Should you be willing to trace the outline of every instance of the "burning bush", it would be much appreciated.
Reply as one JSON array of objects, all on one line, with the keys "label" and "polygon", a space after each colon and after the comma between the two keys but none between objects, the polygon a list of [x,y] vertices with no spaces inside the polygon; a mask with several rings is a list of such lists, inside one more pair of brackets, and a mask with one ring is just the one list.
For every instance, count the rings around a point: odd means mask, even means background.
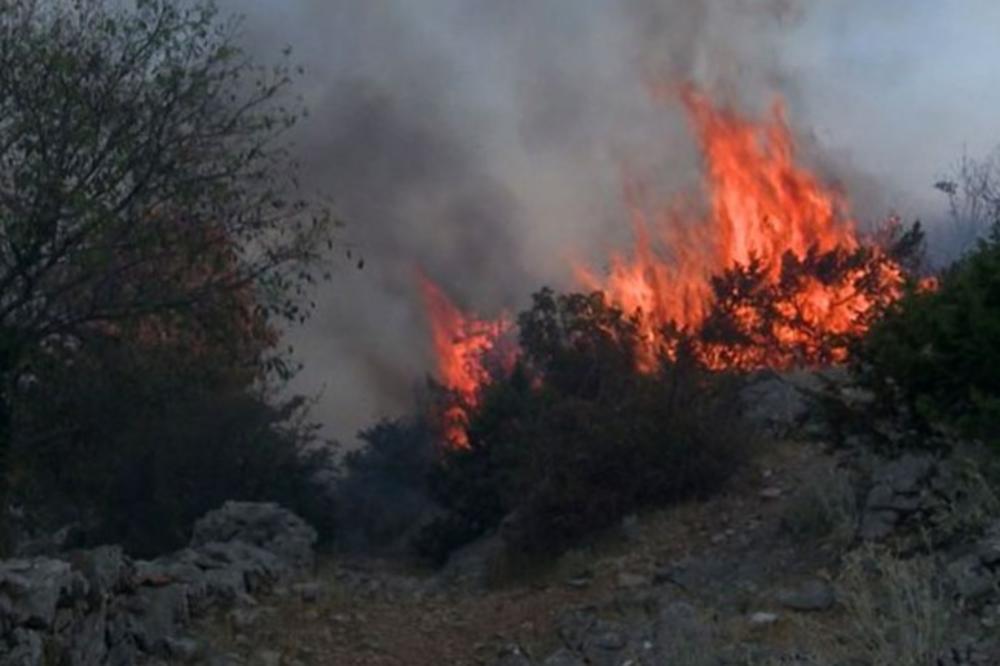
[{"label": "burning bush", "polygon": [[450,513],[425,531],[419,547],[434,558],[494,527],[509,515],[504,532],[508,545],[520,553],[555,553],[590,532],[611,526],[628,513],[646,507],[709,493],[722,483],[748,451],[748,431],[737,415],[734,392],[726,376],[706,374],[693,363],[687,349],[678,349],[673,357],[662,355],[655,370],[637,373],[636,360],[644,344],[639,320],[608,303],[601,293],[557,295],[548,289],[535,294],[533,307],[519,316],[521,354],[510,374],[496,379],[483,388],[478,409],[470,417],[467,447],[446,451],[434,471],[431,486],[435,496]]},{"label": "burning bush", "polygon": [[794,142],[779,100],[766,120],[755,122],[713,104],[690,85],[679,94],[704,158],[704,207],[648,205],[639,182],[625,183],[635,245],[630,253],[612,253],[606,272],[575,264],[576,281],[587,292],[558,296],[546,289],[535,296],[533,307],[517,319],[519,347],[507,344],[515,329],[504,316],[492,321],[469,316],[453,305],[438,286],[419,276],[430,321],[442,390],[434,416],[444,448],[433,486],[450,515],[425,532],[424,549],[437,555],[514,515],[507,535],[522,550],[558,550],[589,530],[609,525],[627,511],[708,491],[717,486],[746,451],[727,372],[821,366],[847,361],[850,349],[891,304],[901,297],[923,245],[919,224],[905,231],[896,219],[874,236],[860,235],[843,196],[797,162]]},{"label": "burning bush", "polygon": [[783,257],[777,279],[770,279],[766,265],[754,257],[748,264],[737,264],[711,279],[713,294],[706,317],[692,335],[698,359],[707,367],[744,369],[824,366],[847,361],[851,346],[861,339],[886,308],[900,297],[903,283],[918,267],[922,252],[923,233],[919,222],[906,230],[893,218],[883,228],[878,244],[861,245],[851,250],[839,246],[824,252],[814,245],[801,258],[788,251]]}]

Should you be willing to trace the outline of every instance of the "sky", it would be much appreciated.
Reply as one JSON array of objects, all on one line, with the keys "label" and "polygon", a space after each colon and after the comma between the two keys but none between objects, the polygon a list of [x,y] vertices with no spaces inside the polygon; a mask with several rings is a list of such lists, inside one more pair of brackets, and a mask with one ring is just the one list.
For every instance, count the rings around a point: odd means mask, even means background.
[{"label": "sky", "polygon": [[521,309],[540,286],[569,287],[569,259],[597,260],[626,241],[628,220],[620,197],[623,168],[666,196],[698,186],[700,160],[679,106],[651,99],[650,83],[694,82],[716,101],[752,116],[762,114],[777,96],[784,98],[804,163],[846,193],[859,222],[875,222],[893,212],[931,225],[938,247],[950,244],[944,202],[932,184],[949,175],[963,154],[981,158],[1000,141],[1000,4],[994,0],[322,0],[219,0],[222,10],[244,14],[242,42],[254,58],[267,63],[288,44],[306,72],[296,85],[311,113],[293,137],[310,188],[327,196],[346,223],[343,240],[367,260],[361,272],[342,261],[331,282],[318,292],[319,308],[311,322],[288,333],[305,368],[291,388],[318,397],[315,414],[329,434],[349,443],[357,429],[407,411],[433,363],[427,325],[413,278],[418,267],[442,285],[463,307],[489,315]]}]

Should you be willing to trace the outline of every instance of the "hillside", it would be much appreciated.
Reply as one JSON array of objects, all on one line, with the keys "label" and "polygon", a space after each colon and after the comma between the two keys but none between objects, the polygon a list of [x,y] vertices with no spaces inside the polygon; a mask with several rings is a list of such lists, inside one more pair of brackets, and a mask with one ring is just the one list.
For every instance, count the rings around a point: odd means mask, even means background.
[{"label": "hillside", "polygon": [[501,664],[505,666],[596,664],[994,664],[1000,662],[1000,645],[991,637],[1000,611],[1000,505],[983,480],[986,468],[975,448],[959,447],[953,454],[911,453],[892,460],[878,456],[859,437],[837,448],[813,419],[802,423],[800,410],[769,411],[797,428],[764,444],[753,460],[717,497],[627,518],[622,524],[549,564],[515,570],[505,567],[494,536],[458,552],[441,573],[419,572],[382,561],[352,561],[330,556],[321,562],[313,585],[281,590],[246,606],[219,613],[198,625],[197,634],[217,655],[206,664],[339,664],[376,665]]}]

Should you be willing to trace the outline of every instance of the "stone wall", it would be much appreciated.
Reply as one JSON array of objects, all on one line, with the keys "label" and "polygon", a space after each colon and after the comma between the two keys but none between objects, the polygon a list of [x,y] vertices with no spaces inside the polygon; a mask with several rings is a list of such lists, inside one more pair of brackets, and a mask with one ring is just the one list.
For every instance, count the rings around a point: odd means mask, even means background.
[{"label": "stone wall", "polygon": [[206,515],[195,526],[189,547],[152,561],[133,561],[116,545],[54,556],[0,561],[0,666],[40,666],[53,663],[68,666],[129,665],[147,656],[186,657],[198,646],[183,637],[183,626],[192,618],[214,606],[233,604],[248,596],[266,591],[276,583],[309,573],[313,566],[315,531],[297,516],[275,504],[227,502],[223,507]]}]

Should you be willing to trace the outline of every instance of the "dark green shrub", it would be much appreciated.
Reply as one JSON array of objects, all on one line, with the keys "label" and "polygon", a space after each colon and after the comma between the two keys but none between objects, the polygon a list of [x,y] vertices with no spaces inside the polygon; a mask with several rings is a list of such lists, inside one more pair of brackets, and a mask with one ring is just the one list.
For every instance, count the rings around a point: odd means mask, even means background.
[{"label": "dark green shrub", "polygon": [[1000,444],[1000,319],[1000,228],[999,224],[976,248],[943,273],[936,289],[913,289],[874,326],[858,351],[863,375],[877,391],[887,408],[900,402],[924,424],[942,422],[959,427],[966,433]]},{"label": "dark green shrub", "polygon": [[427,476],[435,458],[434,435],[425,420],[418,417],[383,421],[359,433],[364,447],[345,454],[341,474],[336,486],[338,547],[353,550],[361,549],[379,551],[405,547],[405,542],[432,506],[427,494]]},{"label": "dark green shrub", "polygon": [[600,293],[557,295],[545,289],[534,296],[534,306],[519,317],[522,356],[512,373],[487,387],[469,426],[470,449],[446,453],[432,474],[431,492],[450,513],[426,530],[420,544],[425,554],[440,558],[451,549],[499,525],[506,515],[512,518],[504,527],[505,540],[517,554],[556,554],[589,533],[611,526],[632,511],[711,493],[721,485],[747,452],[750,438],[740,416],[731,378],[703,373],[681,352],[679,361],[662,360],[658,371],[645,373],[635,371],[641,333],[637,320],[608,305]]},{"label": "dark green shrub", "polygon": [[20,391],[12,461],[14,498],[35,523],[26,527],[42,532],[74,521],[82,527],[82,546],[118,542],[135,556],[151,556],[185,545],[194,520],[228,500],[276,501],[301,515],[328,537],[333,508],[320,476],[330,467],[329,448],[316,441],[311,427],[303,421],[303,401],[277,402],[224,362],[214,366],[204,355],[191,362],[191,350],[126,344],[119,340],[96,337],[74,352],[54,353],[49,363],[37,366],[33,383]]}]

